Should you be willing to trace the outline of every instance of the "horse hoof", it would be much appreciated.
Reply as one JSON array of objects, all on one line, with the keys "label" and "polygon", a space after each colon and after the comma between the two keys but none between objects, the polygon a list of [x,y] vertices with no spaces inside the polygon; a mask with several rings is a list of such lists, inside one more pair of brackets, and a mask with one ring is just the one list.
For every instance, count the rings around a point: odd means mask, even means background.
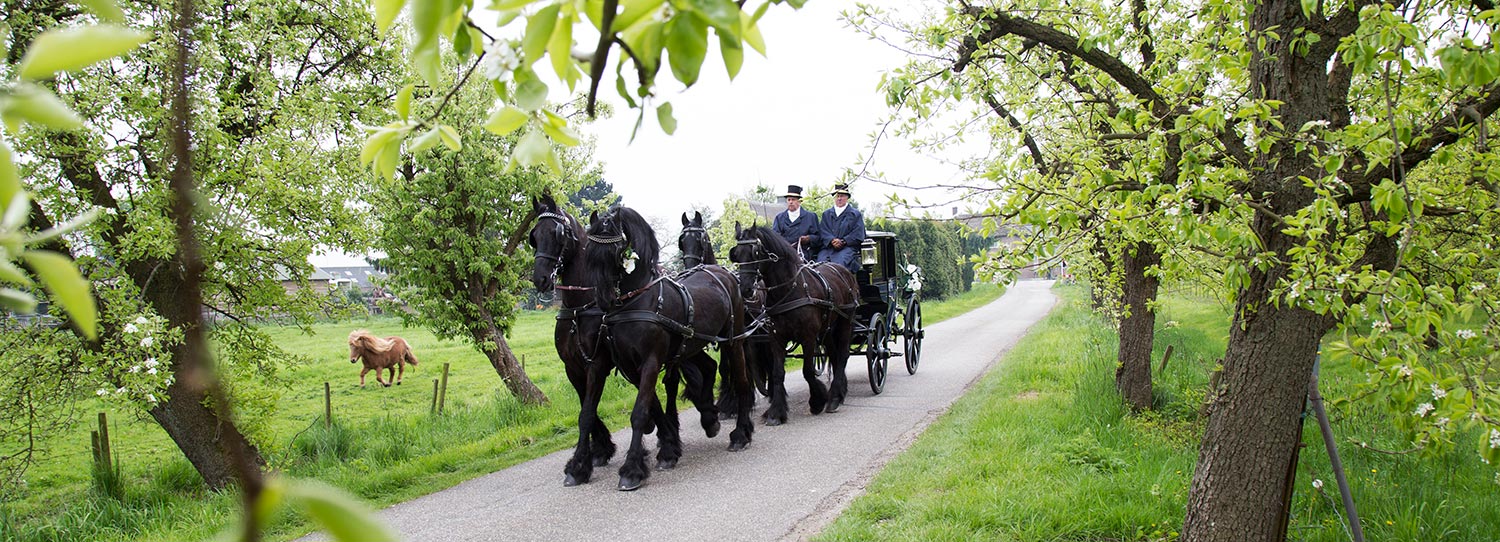
[{"label": "horse hoof", "polygon": [[781,425],[785,423],[785,419],[777,418],[767,418],[763,420],[763,424],[767,426],[777,426]]},{"label": "horse hoof", "polygon": [[401,382],[399,381],[398,380],[395,384],[399,386],[400,384],[401,386]]},{"label": "horse hoof", "polygon": [[749,446],[749,442],[731,442],[728,447],[727,450],[731,452],[737,452],[745,450]]},{"label": "horse hoof", "polygon": [[610,459],[607,457],[598,457],[593,459],[593,463],[594,467],[603,467],[608,465]]},{"label": "horse hoof", "polygon": [[624,478],[622,477],[619,482],[618,491],[633,491],[640,488],[644,483],[644,479],[638,479]]},{"label": "horse hoof", "polygon": [[842,405],[842,400],[831,400],[825,409],[825,413],[832,413],[837,412]]},{"label": "horse hoof", "polygon": [[669,460],[667,459],[659,459],[655,468],[660,471],[666,471],[674,469],[677,465],[678,460],[674,459]]},{"label": "horse hoof", "polygon": [[580,480],[571,474],[565,474],[564,487],[574,487],[586,482],[587,481]]},{"label": "horse hoof", "polygon": [[705,433],[708,438],[712,438],[716,437],[719,433],[721,429],[721,425],[717,419],[715,419],[710,426],[705,427]]},{"label": "horse hoof", "polygon": [[382,383],[382,386],[387,388],[391,386],[391,384],[387,383]]}]

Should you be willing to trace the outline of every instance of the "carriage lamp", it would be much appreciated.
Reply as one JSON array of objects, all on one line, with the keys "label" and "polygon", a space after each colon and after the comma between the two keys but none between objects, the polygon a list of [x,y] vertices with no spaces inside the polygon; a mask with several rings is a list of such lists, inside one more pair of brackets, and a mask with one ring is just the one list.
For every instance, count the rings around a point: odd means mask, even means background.
[{"label": "carriage lamp", "polygon": [[862,247],[861,254],[861,265],[873,265],[877,262],[876,255],[876,247],[872,245],[866,245]]}]

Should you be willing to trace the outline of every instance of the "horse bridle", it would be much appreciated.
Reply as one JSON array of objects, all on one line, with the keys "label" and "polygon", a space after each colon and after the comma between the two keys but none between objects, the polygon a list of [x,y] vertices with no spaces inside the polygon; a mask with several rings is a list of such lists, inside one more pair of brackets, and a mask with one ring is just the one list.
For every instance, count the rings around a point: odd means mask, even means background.
[{"label": "horse bridle", "polygon": [[550,276],[553,280],[554,289],[573,290],[588,290],[584,287],[569,286],[558,284],[557,279],[563,266],[562,256],[578,242],[568,217],[560,214],[548,211],[544,211],[537,216],[538,223],[545,219],[552,219],[557,221],[567,235],[566,240],[558,254],[547,254],[537,251],[535,256],[539,260],[549,260],[553,262]]},{"label": "horse bridle", "polygon": [[[678,240],[679,247],[681,247],[682,241],[687,238],[689,233],[697,233],[702,234],[704,245],[709,245],[705,228],[693,226],[689,226],[683,228]],[[702,264],[704,257],[700,254],[692,254],[684,253],[682,256],[685,266],[691,268]]]},{"label": "horse bridle", "polygon": [[754,245],[752,257],[765,256],[742,262],[733,262],[736,266],[737,273],[749,277],[752,284],[762,280],[761,273],[761,264],[779,262],[780,257],[766,249],[761,240],[756,238],[737,240],[736,246]]}]

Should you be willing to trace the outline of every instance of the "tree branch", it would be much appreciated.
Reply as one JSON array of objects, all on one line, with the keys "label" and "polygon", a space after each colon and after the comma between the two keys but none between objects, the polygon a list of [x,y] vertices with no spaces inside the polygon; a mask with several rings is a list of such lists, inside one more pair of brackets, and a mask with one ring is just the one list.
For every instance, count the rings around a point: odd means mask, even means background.
[{"label": "tree branch", "polygon": [[[1474,128],[1478,122],[1483,122],[1500,109],[1500,83],[1493,83],[1485,87],[1478,98],[1456,104],[1451,112],[1413,138],[1415,142],[1400,155],[1401,171],[1410,171],[1434,154],[1441,147],[1455,143],[1462,138],[1465,132]],[[1404,178],[1397,178],[1390,163],[1370,169],[1366,174],[1359,171],[1364,167],[1363,161],[1350,161],[1339,175],[1346,179],[1351,188],[1351,193],[1340,200],[1340,204],[1349,204],[1369,199],[1374,185],[1385,179],[1389,178],[1398,183],[1404,182]]]}]

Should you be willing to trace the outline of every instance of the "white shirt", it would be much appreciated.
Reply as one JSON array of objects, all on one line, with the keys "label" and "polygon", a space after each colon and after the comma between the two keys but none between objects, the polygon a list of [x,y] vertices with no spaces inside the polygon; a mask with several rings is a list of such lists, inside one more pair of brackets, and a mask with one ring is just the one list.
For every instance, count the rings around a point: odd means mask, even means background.
[{"label": "white shirt", "polygon": [[790,223],[794,223],[799,219],[800,215],[800,208],[794,211],[790,210],[787,211],[787,215]]},{"label": "white shirt", "polygon": [[836,217],[841,215],[847,208],[847,204],[846,206],[842,207],[835,206],[834,208]]}]

